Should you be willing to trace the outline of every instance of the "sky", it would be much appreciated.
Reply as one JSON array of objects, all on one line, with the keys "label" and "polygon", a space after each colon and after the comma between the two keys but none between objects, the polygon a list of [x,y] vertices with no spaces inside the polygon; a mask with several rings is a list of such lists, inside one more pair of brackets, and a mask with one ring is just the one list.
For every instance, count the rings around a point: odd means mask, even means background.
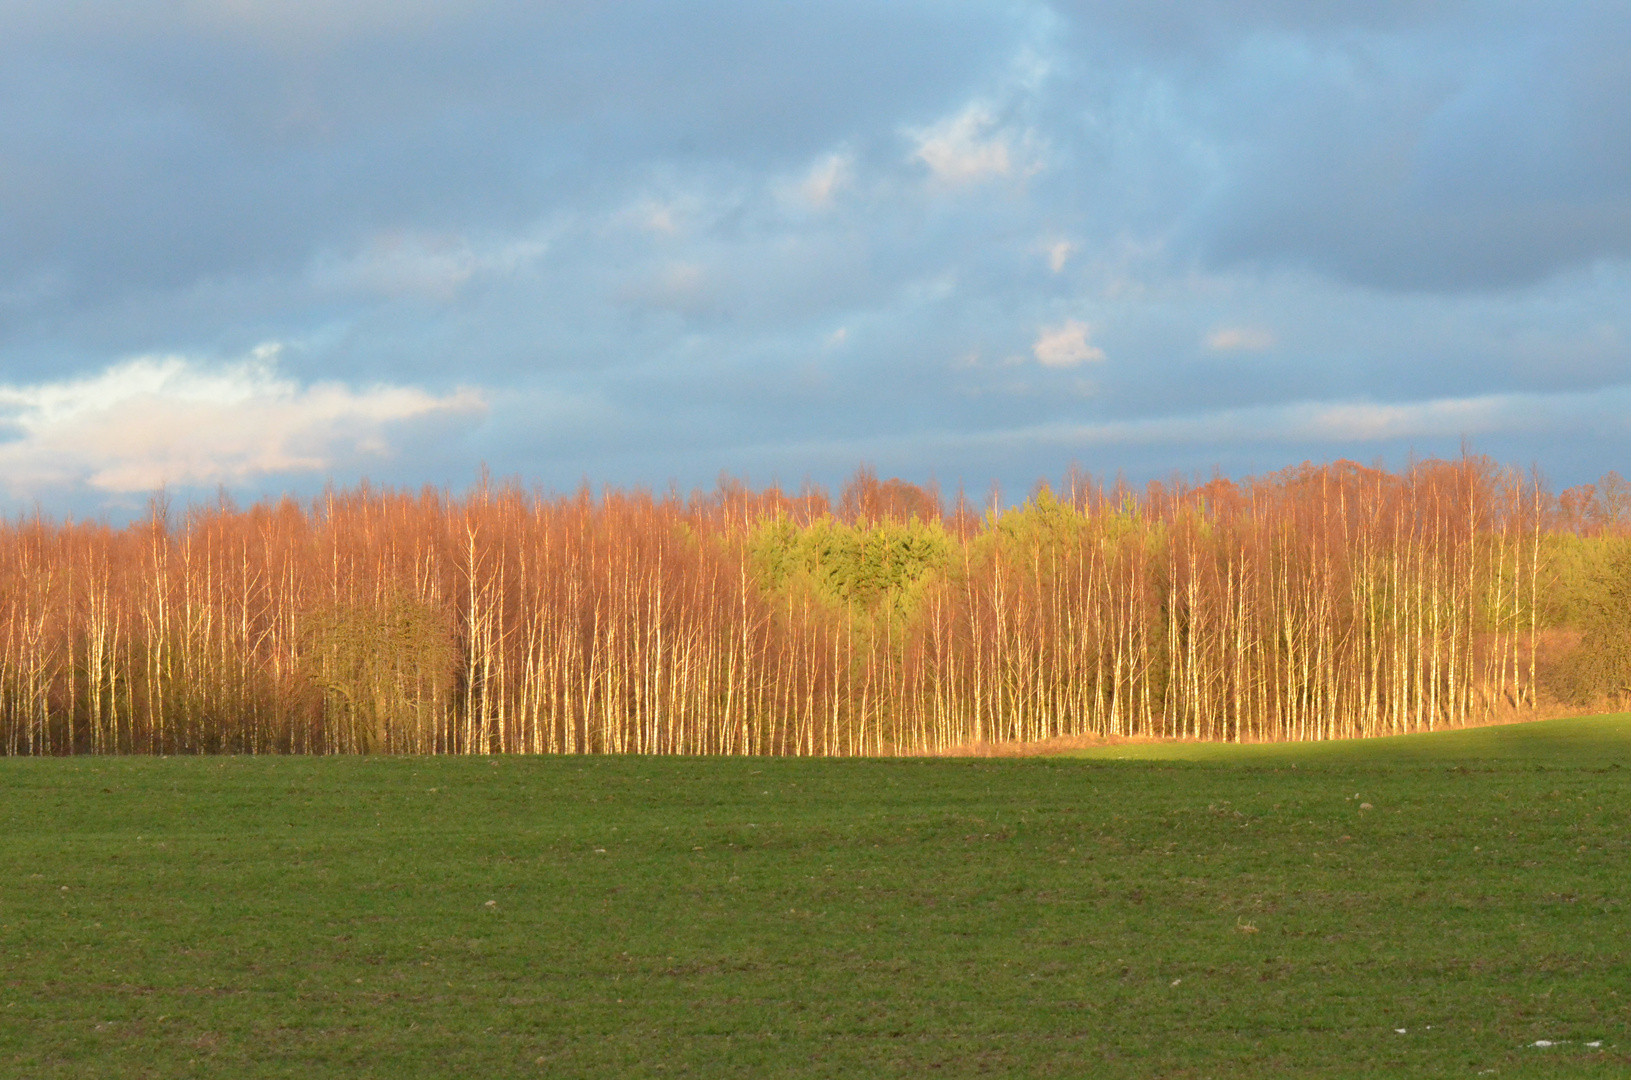
[{"label": "sky", "polygon": [[177,500],[312,494],[331,482],[467,488],[482,472],[556,492],[587,483],[690,490],[727,473],[756,485],[840,484],[855,468],[1016,498],[1074,465],[1105,477],[1236,476],[1342,457],[1390,465],[1472,449],[1565,486],[1631,465],[1631,7],[1617,3],[1390,0],[690,1],[430,0],[0,0],[0,507],[85,516],[135,514],[160,487]]}]

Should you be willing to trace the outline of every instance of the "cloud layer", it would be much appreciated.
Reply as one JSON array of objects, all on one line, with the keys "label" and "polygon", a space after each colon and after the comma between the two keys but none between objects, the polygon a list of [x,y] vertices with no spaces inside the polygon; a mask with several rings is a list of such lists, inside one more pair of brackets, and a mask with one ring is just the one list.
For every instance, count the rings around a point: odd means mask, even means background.
[{"label": "cloud layer", "polygon": [[468,389],[439,397],[411,387],[376,386],[358,390],[333,382],[303,386],[275,372],[276,348],[264,347],[242,362],[211,367],[174,356],[131,359],[89,377],[28,385],[0,385],[0,428],[9,436],[0,442],[0,473],[15,496],[85,486],[114,496],[145,492],[168,486],[242,485],[270,476],[329,471],[389,458],[394,451],[391,437],[410,423],[449,417],[478,418],[486,409],[481,395]]},{"label": "cloud layer", "polygon": [[1067,320],[1061,324],[1043,329],[1032,346],[1032,352],[1037,361],[1046,367],[1061,368],[1073,367],[1087,361],[1103,361],[1107,357],[1102,349],[1089,343],[1088,338],[1091,328],[1088,324],[1077,320]]},{"label": "cloud layer", "polygon": [[[1075,459],[1105,473],[1278,467],[1292,457],[1458,452],[1463,434],[1499,458],[1538,462],[1568,482],[1626,466],[1622,434],[1594,408],[1631,383],[1631,16],[1622,4],[1191,0],[762,5],[733,0],[620,5],[204,2],[158,5],[0,0],[0,373],[10,440],[0,446],[5,491],[50,505],[95,506],[156,484],[255,493],[365,475],[463,485],[482,465],[562,489],[580,481],[707,484],[720,472],[835,482],[865,458],[883,471],[1019,489]],[[250,354],[266,340],[289,343],[274,360]]]}]

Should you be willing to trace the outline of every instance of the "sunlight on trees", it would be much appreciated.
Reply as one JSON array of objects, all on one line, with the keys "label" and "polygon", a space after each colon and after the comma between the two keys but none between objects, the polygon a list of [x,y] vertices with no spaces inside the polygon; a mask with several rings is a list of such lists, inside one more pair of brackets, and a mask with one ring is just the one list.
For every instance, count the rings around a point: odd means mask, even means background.
[{"label": "sunlight on trees", "polygon": [[1545,695],[1570,702],[1607,701],[1631,688],[1631,547],[1622,537],[1631,508],[1619,478],[1550,497],[1533,479],[1470,456],[1390,473],[1343,462],[1232,482],[1150,484],[1142,493],[1075,474],[1016,508],[987,511],[863,469],[834,506],[823,492],[754,491],[732,481],[687,498],[624,490],[557,498],[484,485],[463,497],[362,487],[313,501],[195,507],[172,524],[163,510],[129,528],[18,519],[0,531],[0,749],[13,754],[92,752],[603,752],[833,755],[923,753],[972,742],[1096,734],[1227,740],[1328,739],[1455,727],[1534,709]]}]

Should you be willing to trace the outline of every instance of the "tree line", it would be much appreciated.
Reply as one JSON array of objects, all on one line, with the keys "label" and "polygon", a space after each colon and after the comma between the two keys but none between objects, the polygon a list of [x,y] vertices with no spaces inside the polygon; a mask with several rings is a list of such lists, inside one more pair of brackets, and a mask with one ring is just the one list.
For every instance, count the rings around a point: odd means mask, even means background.
[{"label": "tree line", "polygon": [[1617,477],[1553,497],[1537,479],[1472,456],[1415,463],[1397,473],[1341,461],[1234,481],[1153,483],[1139,490],[1075,472],[1017,506],[988,508],[862,469],[841,492],[756,490],[726,479],[709,494],[587,489],[562,497],[488,482],[461,496],[366,486],[239,508],[226,499],[171,515],[163,504],[129,527],[22,517],[0,526],[0,753],[638,753],[832,755],[931,753],[970,743],[1091,735],[1311,741],[1477,724],[1560,699],[1585,701],[1623,693],[1631,650],[1615,620],[1631,613],[1631,560],[1621,552],[1628,501]]}]

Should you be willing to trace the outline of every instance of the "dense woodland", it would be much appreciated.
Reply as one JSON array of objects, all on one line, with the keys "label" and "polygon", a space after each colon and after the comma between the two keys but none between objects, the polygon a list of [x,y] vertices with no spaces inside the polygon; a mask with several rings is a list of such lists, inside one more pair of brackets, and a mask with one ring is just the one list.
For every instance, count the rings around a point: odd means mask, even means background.
[{"label": "dense woodland", "polygon": [[1016,507],[987,508],[862,470],[834,501],[823,491],[752,490],[731,481],[692,496],[613,490],[559,497],[488,483],[462,496],[364,487],[238,509],[226,500],[173,513],[161,503],[131,527],[22,518],[0,527],[0,747],[7,753],[436,753],[921,754],[972,743],[1096,734],[1227,740],[1330,740],[1508,719],[1552,702],[1601,703],[1625,692],[1631,668],[1631,490],[1616,476],[1553,497],[1532,477],[1469,456],[1390,472],[1337,461],[1234,482],[1152,484],[1140,491],[1074,474]]}]

